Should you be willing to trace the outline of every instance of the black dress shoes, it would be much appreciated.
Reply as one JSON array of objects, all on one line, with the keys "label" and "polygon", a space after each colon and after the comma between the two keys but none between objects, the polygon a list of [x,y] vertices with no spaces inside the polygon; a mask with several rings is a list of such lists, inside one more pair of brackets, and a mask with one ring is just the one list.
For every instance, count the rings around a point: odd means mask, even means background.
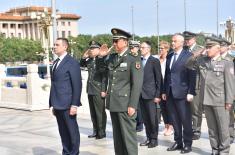
[{"label": "black dress shoes", "polygon": [[94,134],[88,135],[88,138],[95,138],[97,136],[96,133],[92,133]]},{"label": "black dress shoes", "polygon": [[148,148],[153,148],[157,146],[158,146],[158,141],[156,140],[150,140],[150,142],[148,144]]},{"label": "black dress shoes", "polygon": [[102,139],[106,137],[106,134],[102,135],[100,135],[96,136],[96,139]]},{"label": "black dress shoes", "polygon": [[140,142],[140,146],[148,146],[148,145],[150,142],[148,139],[147,140],[141,143]]},{"label": "black dress shoes", "polygon": [[172,151],[179,150],[183,149],[183,144],[179,144],[175,142],[171,147],[167,148],[167,151]]},{"label": "black dress shoes", "polygon": [[196,140],[200,139],[200,135],[198,134],[193,134],[192,139],[192,140]]},{"label": "black dress shoes", "polygon": [[181,150],[181,154],[185,154],[191,152],[192,151],[191,147],[187,146],[186,146]]}]

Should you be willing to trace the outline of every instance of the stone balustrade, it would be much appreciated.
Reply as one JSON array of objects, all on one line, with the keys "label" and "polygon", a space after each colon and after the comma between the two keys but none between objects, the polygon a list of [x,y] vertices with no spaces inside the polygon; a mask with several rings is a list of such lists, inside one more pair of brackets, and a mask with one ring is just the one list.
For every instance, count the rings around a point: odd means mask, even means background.
[{"label": "stone balustrade", "polygon": [[[35,64],[29,64],[27,67],[27,76],[25,77],[7,77],[5,71],[6,69],[4,65],[0,64],[0,107],[19,109],[32,111],[37,110],[49,109],[49,95],[51,83],[50,80],[42,79],[39,77],[38,72],[38,66]],[[81,114],[89,114],[89,106],[86,91],[86,83],[88,75],[88,71],[82,71],[82,83],[83,85],[81,98],[82,106],[78,108],[78,113]]]}]

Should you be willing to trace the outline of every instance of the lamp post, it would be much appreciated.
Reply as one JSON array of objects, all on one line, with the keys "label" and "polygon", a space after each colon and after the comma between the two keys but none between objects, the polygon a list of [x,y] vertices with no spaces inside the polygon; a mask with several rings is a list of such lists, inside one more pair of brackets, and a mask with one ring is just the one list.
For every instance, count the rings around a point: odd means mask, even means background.
[{"label": "lamp post", "polygon": [[216,33],[218,37],[219,33],[219,27],[218,29],[219,23],[219,18],[218,20],[219,12],[219,8],[218,4],[219,6],[218,2],[219,4],[218,0],[216,0],[216,27],[217,31],[216,32],[218,33]]},{"label": "lamp post", "polygon": [[185,32],[187,29],[187,15],[186,4],[186,0],[184,0],[184,20]]},{"label": "lamp post", "polygon": [[132,4],[131,8],[132,20],[132,36],[133,42],[135,38],[134,29],[134,8]]},{"label": "lamp post", "polygon": [[159,49],[160,49],[159,44],[159,1],[157,0],[157,38],[158,46],[157,44],[158,50],[158,51],[157,51],[159,55]]},{"label": "lamp post", "polygon": [[[56,41],[57,37],[57,22],[56,7],[56,0],[51,0],[52,14],[51,13],[52,22],[53,36],[53,40],[52,38],[53,43]],[[56,54],[53,54],[53,58],[54,60],[56,56],[54,55]]]},{"label": "lamp post", "polygon": [[44,63],[47,67],[47,78],[50,78],[50,64],[49,55],[49,51],[51,51],[52,47],[51,43],[52,37],[51,33],[52,31],[52,23],[51,16],[49,14],[47,9],[44,9],[44,12],[37,14],[37,19],[39,22],[39,26],[41,37],[41,41],[44,51],[45,49]]}]

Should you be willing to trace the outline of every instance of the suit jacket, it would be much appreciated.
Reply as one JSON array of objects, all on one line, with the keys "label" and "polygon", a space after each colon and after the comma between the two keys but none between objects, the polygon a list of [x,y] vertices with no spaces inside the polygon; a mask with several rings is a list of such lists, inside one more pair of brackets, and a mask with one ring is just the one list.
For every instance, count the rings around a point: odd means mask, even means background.
[{"label": "suit jacket", "polygon": [[97,56],[95,59],[90,58],[86,59],[81,59],[80,64],[82,67],[86,67],[88,68],[88,72],[87,87],[87,93],[90,95],[100,95],[101,92],[105,92],[106,91],[107,83],[107,68],[105,62],[106,57],[102,57],[102,58]]},{"label": "suit jacket", "polygon": [[142,86],[143,78],[143,72],[141,64],[141,60],[140,57],[132,55],[128,49],[120,59],[117,58],[118,56],[118,53],[110,54],[109,57],[107,61],[108,69],[108,94],[106,98],[106,107],[112,112],[127,112],[128,108],[128,107],[132,107],[136,109],[139,101],[139,98]]},{"label": "suit jacket", "polygon": [[142,90],[141,95],[143,99],[149,99],[160,98],[161,82],[162,77],[161,73],[161,69],[160,62],[158,59],[153,57],[154,56],[149,56],[149,57],[145,65],[144,70],[144,74]]},{"label": "suit jacket", "polygon": [[189,94],[195,95],[196,71],[186,68],[185,64],[187,60],[192,54],[186,50],[182,50],[181,54],[179,55],[177,60],[170,70],[170,65],[172,57],[173,57],[174,53],[172,53],[167,56],[166,69],[164,82],[163,93],[169,96],[170,92],[170,88],[171,89],[173,97],[179,99],[185,99],[188,93]]},{"label": "suit jacket", "polygon": [[51,80],[51,86],[49,102],[49,106],[51,107],[51,106],[55,109],[60,110],[64,110],[69,109],[72,105],[76,106],[80,106],[81,104],[80,100],[82,88],[81,73],[80,66],[78,62],[69,55],[67,54],[64,58],[60,63],[56,70],[50,75],[52,75]]}]

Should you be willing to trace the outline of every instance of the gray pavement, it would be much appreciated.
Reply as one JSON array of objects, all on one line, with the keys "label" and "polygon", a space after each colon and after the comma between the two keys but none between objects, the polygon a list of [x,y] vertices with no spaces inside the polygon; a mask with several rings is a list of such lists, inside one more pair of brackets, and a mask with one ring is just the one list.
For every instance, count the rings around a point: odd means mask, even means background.
[{"label": "gray pavement", "polygon": [[[61,149],[61,145],[56,122],[55,118],[51,114],[49,110],[29,112],[30,111],[25,111],[9,109],[0,108],[0,155],[60,155]],[[78,114],[78,119],[80,130],[81,136],[81,140],[80,155],[114,155],[113,143],[112,138],[112,129],[111,122],[109,117],[107,125],[107,138],[99,140],[92,139],[88,139],[86,136],[92,132],[91,123],[89,115],[85,114]],[[173,136],[166,137],[159,133],[159,146],[155,148],[149,149],[146,147],[139,147],[139,155],[178,155],[181,153],[179,151],[173,152],[166,152],[167,147],[173,143]],[[206,122],[204,117],[203,122],[202,133],[202,137],[199,141],[194,141],[193,146],[193,151],[188,155],[210,155],[211,150],[208,138]],[[144,131],[139,133],[138,134],[138,141],[141,142],[145,140],[145,135]],[[232,143],[231,148],[230,155],[235,155],[235,147]],[[163,124],[160,124],[160,131],[164,130],[163,129]]]}]

